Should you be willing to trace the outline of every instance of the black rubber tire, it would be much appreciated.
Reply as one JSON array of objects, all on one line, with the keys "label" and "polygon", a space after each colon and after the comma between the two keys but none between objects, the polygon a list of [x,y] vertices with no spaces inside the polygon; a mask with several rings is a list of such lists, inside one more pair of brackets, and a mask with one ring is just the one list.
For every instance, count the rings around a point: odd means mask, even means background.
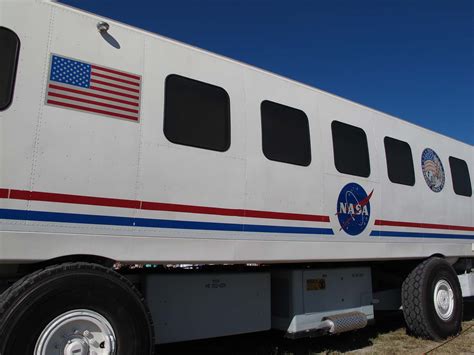
[{"label": "black rubber tire", "polygon": [[[462,293],[457,275],[452,267],[446,260],[436,257],[432,257],[419,264],[407,277],[402,285],[402,303],[404,316],[408,329],[412,335],[423,338],[435,340],[441,340],[457,334],[461,331],[461,326],[463,311],[463,304]],[[454,303],[453,313],[448,320],[444,320],[439,317],[436,312],[433,297],[436,284],[441,279],[446,280],[450,285],[453,291]]]},{"label": "black rubber tire", "polygon": [[154,337],[151,316],[142,296],[129,280],[111,269],[96,264],[78,262],[55,265],[39,270],[24,277],[15,283],[0,296],[0,355],[33,354],[34,348],[38,338],[44,328],[55,318],[61,314],[74,309],[90,309],[104,316],[113,327],[117,341],[117,355],[148,355],[154,353]]}]

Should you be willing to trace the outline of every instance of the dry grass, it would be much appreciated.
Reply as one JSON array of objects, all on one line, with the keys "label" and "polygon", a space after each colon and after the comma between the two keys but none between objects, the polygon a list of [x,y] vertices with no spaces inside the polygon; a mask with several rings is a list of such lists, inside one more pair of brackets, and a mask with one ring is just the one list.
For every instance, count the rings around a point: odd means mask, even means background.
[{"label": "dry grass", "polygon": [[351,354],[396,354],[428,354],[432,355],[441,354],[474,354],[474,302],[471,301],[465,303],[464,320],[462,324],[462,332],[458,336],[448,339],[443,342],[438,342],[420,339],[407,335],[404,324],[398,329],[386,332],[382,332],[370,340],[372,344],[370,346],[348,352]]},{"label": "dry grass", "polygon": [[284,339],[282,333],[273,331],[205,340],[166,345],[157,347],[157,354],[172,354],[257,355],[293,355],[340,354],[344,353],[353,354],[424,354],[429,352],[430,355],[451,354],[474,354],[474,298],[465,303],[465,307],[463,327],[463,332],[458,336],[443,343],[414,338],[406,334],[405,326],[401,312],[396,312],[381,314],[377,314],[377,324],[360,330],[332,336],[294,340]]},{"label": "dry grass", "polygon": [[442,343],[415,338],[407,335],[405,329],[401,328],[378,336],[371,340],[373,344],[369,347],[349,352],[351,354],[424,354],[428,353],[433,355],[438,354],[474,354],[474,320],[463,322],[463,331],[459,336],[449,339]]}]

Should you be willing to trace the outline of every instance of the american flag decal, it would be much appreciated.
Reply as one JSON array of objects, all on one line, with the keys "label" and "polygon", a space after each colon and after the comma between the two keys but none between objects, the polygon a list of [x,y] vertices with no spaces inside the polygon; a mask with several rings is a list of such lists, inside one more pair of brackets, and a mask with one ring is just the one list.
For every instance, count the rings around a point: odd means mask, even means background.
[{"label": "american flag decal", "polygon": [[139,121],[140,113],[141,78],[137,75],[59,56],[52,54],[50,73],[47,89],[46,103],[50,105],[92,113],[135,121]]}]

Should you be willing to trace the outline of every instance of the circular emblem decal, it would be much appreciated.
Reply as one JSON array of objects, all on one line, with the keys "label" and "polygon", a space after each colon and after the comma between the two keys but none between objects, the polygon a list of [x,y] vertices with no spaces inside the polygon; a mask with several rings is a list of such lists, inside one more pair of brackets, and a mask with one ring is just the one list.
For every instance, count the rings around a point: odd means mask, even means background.
[{"label": "circular emblem decal", "polygon": [[422,169],[425,181],[430,189],[435,192],[439,192],[443,189],[445,181],[445,175],[443,166],[441,161],[437,154],[430,148],[426,148],[422,153],[421,160]]},{"label": "circular emblem decal", "polygon": [[370,218],[370,198],[372,197],[373,191],[367,194],[363,187],[355,183],[349,183],[342,188],[337,201],[337,216],[341,227],[340,230],[344,230],[347,234],[354,236],[360,234],[366,227]]}]

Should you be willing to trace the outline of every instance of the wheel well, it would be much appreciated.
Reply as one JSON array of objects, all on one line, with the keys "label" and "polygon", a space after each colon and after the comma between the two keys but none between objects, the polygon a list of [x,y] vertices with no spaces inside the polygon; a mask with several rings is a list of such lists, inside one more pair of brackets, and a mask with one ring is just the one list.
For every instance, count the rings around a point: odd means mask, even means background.
[{"label": "wheel well", "polygon": [[70,262],[84,262],[97,264],[101,265],[105,267],[112,268],[115,262],[114,260],[97,255],[77,254],[75,255],[69,255],[42,261],[37,263],[29,264],[23,264],[19,266],[20,273],[29,273],[36,270],[52,265],[65,263]]}]

